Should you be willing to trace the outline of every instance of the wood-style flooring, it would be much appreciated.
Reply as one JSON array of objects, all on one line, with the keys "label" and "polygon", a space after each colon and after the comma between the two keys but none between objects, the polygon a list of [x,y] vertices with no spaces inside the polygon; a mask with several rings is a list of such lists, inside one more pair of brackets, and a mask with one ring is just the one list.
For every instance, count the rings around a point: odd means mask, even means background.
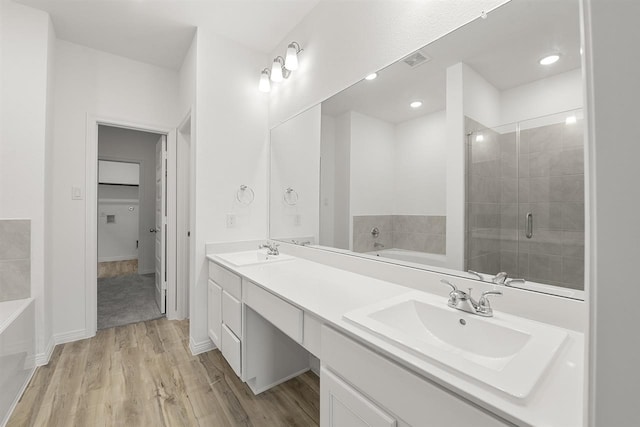
[{"label": "wood-style flooring", "polygon": [[319,380],[315,374],[308,372],[257,396],[237,377],[217,349],[193,357],[188,347],[188,321],[171,321],[163,318],[144,322],[102,330],[93,338],[57,346],[49,364],[38,368],[9,421],[7,426],[175,426],[273,426],[319,426]]}]

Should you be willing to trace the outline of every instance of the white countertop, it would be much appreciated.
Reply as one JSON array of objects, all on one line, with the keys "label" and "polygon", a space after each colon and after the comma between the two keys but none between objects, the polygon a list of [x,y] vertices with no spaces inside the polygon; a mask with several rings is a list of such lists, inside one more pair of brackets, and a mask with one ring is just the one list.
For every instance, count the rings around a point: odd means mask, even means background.
[{"label": "white countertop", "polygon": [[[583,334],[566,329],[569,337],[557,357],[527,399],[517,399],[476,380],[453,371],[443,365],[427,362],[344,320],[343,315],[348,312],[393,297],[416,291],[399,285],[350,272],[300,258],[287,261],[238,267],[231,265],[214,255],[207,255],[209,259],[235,272],[303,310],[320,318],[358,340],[382,353],[416,373],[444,386],[452,391],[518,425],[545,426],[582,426],[583,404],[584,342]],[[446,296],[442,303],[446,306]]]}]

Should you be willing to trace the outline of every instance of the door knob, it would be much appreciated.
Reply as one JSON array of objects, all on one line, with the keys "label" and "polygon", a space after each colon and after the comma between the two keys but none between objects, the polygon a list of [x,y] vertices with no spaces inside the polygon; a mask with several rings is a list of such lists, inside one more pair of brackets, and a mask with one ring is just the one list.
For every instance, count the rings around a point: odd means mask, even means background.
[{"label": "door knob", "polygon": [[149,232],[154,233],[158,232],[159,230],[155,228],[150,228]]}]

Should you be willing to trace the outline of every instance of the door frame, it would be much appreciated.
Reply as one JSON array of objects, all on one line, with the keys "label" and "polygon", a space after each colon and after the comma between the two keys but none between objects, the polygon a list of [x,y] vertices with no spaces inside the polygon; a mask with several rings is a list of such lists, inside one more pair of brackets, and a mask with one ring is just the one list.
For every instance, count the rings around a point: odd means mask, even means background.
[{"label": "door frame", "polygon": [[[191,107],[178,126],[176,136],[176,199],[177,203],[176,216],[177,254],[176,277],[176,292],[182,292],[179,296],[185,303],[177,306],[175,310],[180,310],[179,315],[181,319],[189,318],[191,303],[190,299],[191,287],[195,269],[195,262],[192,266],[194,250],[193,244],[194,240],[195,184],[195,177],[193,164],[194,146],[194,119]],[[185,146],[188,155],[186,159],[180,156],[185,152]],[[178,184],[186,184],[187,192]],[[191,237],[185,237],[185,232],[189,232]]]},{"label": "door frame", "polygon": [[168,241],[167,284],[168,289],[167,296],[168,306],[166,315],[168,319],[180,319],[183,312],[182,306],[187,303],[180,296],[181,290],[176,293],[175,281],[176,277],[176,128],[165,124],[149,124],[142,121],[133,121],[129,119],[87,114],[86,127],[85,181],[85,325],[87,336],[95,336],[97,329],[97,214],[98,126],[102,125],[167,135],[167,156],[169,160],[167,169],[168,177],[167,181],[168,227],[167,237]]}]

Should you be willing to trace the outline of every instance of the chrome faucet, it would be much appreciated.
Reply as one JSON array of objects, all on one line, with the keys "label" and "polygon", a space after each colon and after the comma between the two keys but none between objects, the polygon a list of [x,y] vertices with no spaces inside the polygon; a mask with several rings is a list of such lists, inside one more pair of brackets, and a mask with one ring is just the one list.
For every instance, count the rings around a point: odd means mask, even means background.
[{"label": "chrome faucet", "polygon": [[479,300],[475,301],[471,295],[472,290],[470,287],[467,293],[461,290],[460,290],[453,284],[446,279],[442,279],[441,282],[453,288],[449,294],[448,306],[459,310],[485,317],[493,317],[493,312],[488,297],[492,295],[498,296],[502,295],[502,291],[487,291],[483,292]]},{"label": "chrome faucet", "polygon": [[275,256],[279,255],[279,253],[278,246],[280,245],[273,242],[267,242],[266,244],[262,244],[258,246],[258,249],[268,249],[268,251],[267,255],[270,255]]},{"label": "chrome faucet", "polygon": [[291,242],[296,245],[305,246],[306,246],[312,243],[308,240],[306,241],[299,241],[295,239],[292,239]]},{"label": "chrome faucet", "polygon": [[[505,272],[498,272],[495,276],[491,277],[491,282],[495,284],[501,285],[510,286],[517,283],[522,284],[526,283],[525,279],[515,278],[512,279],[508,278],[508,274]],[[466,271],[472,275],[476,276],[479,280],[487,282],[488,281],[484,275],[478,272],[471,270]]]}]

